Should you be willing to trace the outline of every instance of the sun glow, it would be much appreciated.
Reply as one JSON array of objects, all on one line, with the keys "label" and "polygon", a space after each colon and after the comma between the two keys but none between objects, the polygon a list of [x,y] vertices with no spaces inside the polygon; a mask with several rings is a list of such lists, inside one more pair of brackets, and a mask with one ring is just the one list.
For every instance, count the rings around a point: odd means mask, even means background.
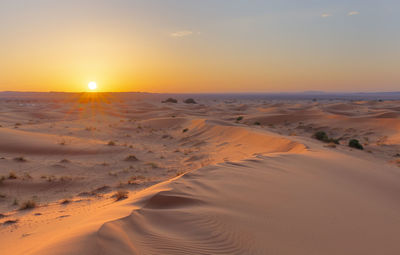
[{"label": "sun glow", "polygon": [[97,85],[96,82],[92,81],[88,83],[88,87],[90,90],[94,90],[97,89]]}]

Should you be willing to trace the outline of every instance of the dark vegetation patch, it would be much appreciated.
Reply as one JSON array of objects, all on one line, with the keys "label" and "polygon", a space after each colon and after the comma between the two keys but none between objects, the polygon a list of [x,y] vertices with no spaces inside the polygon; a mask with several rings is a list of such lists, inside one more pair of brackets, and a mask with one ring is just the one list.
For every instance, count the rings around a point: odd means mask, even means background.
[{"label": "dark vegetation patch", "polygon": [[184,99],[184,103],[189,104],[197,104],[197,103],[193,98],[189,98],[185,100]]},{"label": "dark vegetation patch", "polygon": [[361,150],[365,149],[363,147],[357,139],[351,139],[349,142],[349,147]]},{"label": "dark vegetation patch", "polygon": [[173,98],[169,98],[164,101],[161,102],[163,103],[176,103],[179,101]]},{"label": "dark vegetation patch", "polygon": [[327,132],[321,131],[316,131],[318,132],[314,133],[313,137],[318,140],[326,143],[330,143],[339,144],[339,139],[330,138],[326,133]]},{"label": "dark vegetation patch", "polygon": [[138,161],[138,158],[134,155],[130,155],[126,157],[125,160],[126,161],[132,161],[130,162],[134,161]]}]

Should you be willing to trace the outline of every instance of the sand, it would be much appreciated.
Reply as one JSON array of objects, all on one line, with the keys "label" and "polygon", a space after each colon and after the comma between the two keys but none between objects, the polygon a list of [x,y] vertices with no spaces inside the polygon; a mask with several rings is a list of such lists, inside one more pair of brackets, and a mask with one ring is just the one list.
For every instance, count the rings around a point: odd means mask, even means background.
[{"label": "sand", "polygon": [[[139,95],[123,96],[94,94],[56,98],[32,96],[21,98],[0,98],[0,175],[5,176],[0,186],[0,242],[1,254],[399,254],[398,237],[400,233],[400,206],[397,202],[400,194],[400,105],[400,101],[296,100],[276,100],[196,98],[198,104],[160,103],[170,96]],[[317,131],[324,131],[331,137],[341,139],[338,145],[324,143],[311,137]],[[347,147],[348,139],[358,139],[364,147],[363,151]],[[129,191],[128,198],[117,201],[113,194],[119,190]],[[34,209],[18,210],[28,200],[37,202]]]}]

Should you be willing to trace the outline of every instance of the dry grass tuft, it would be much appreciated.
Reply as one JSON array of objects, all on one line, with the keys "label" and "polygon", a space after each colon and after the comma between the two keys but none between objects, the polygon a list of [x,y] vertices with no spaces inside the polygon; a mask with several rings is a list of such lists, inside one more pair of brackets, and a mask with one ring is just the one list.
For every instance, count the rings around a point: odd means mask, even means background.
[{"label": "dry grass tuft", "polygon": [[19,210],[23,210],[32,209],[36,207],[37,206],[35,201],[31,200],[27,200],[29,201],[26,201],[23,203],[22,204],[19,209]]},{"label": "dry grass tuft", "polygon": [[21,162],[26,162],[27,161],[24,157],[20,156],[21,157],[16,157],[15,156],[14,161]]},{"label": "dry grass tuft", "polygon": [[148,165],[152,167],[153,169],[160,168],[156,163],[152,162],[149,162],[145,164]]},{"label": "dry grass tuft", "polygon": [[18,178],[15,172],[11,171],[9,174],[8,179],[17,179]]},{"label": "dry grass tuft", "polygon": [[129,195],[128,191],[122,190],[117,191],[114,195],[114,196],[116,199],[116,201],[118,201],[128,198],[128,193]]}]

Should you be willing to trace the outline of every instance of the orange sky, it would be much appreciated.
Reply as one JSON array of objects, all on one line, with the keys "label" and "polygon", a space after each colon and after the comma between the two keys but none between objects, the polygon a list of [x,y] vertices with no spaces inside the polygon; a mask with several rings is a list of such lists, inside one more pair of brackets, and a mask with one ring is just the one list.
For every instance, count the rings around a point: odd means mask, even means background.
[{"label": "orange sky", "polygon": [[246,3],[242,1],[232,1],[230,5],[208,1],[197,2],[171,1],[164,2],[160,1],[58,1],[40,0],[34,3],[18,0],[5,0],[0,3],[0,47],[1,51],[0,68],[0,90],[43,91],[86,91],[89,81],[96,81],[100,91],[194,92],[267,92],[317,90],[332,91],[383,91],[398,90],[400,75],[397,71],[400,57],[398,32],[392,22],[398,15],[389,8],[398,5],[395,1],[387,1],[378,8],[358,1],[339,1],[336,5],[323,1],[318,5],[300,5],[278,4],[279,1]]}]

